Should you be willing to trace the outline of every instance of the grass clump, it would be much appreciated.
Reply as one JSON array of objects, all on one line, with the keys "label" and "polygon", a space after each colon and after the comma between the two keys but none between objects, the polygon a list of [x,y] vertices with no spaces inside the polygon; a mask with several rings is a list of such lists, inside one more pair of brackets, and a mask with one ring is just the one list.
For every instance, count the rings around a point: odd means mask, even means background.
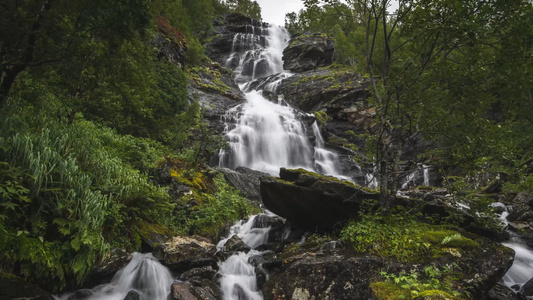
[{"label": "grass clump", "polygon": [[413,299],[444,299],[451,300],[460,299],[464,296],[468,297],[468,292],[455,289],[454,282],[460,275],[461,270],[454,264],[438,268],[431,265],[424,267],[423,272],[413,271],[410,273],[391,274],[383,271],[379,274],[386,280],[373,283],[370,286],[376,298],[380,300]]},{"label": "grass clump", "polygon": [[480,247],[479,244],[473,240],[463,236],[457,231],[458,229],[450,226],[432,225],[419,222],[411,218],[398,214],[392,214],[387,216],[363,214],[360,221],[353,221],[344,228],[341,233],[342,240],[353,248],[356,253],[378,255],[382,257],[395,257],[398,261],[409,262],[413,262],[424,261],[445,255],[449,255],[460,256],[464,250]]}]

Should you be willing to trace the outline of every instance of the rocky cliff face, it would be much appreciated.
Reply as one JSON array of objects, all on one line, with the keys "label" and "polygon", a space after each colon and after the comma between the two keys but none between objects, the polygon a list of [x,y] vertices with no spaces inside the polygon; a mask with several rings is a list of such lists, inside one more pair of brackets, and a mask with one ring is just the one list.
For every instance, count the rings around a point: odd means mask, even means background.
[{"label": "rocky cliff face", "polygon": [[317,69],[315,68],[324,67],[332,64],[334,51],[334,42],[325,35],[316,33],[317,34],[304,34],[295,36],[289,41],[289,45],[283,52],[284,69],[293,72],[302,72]]}]

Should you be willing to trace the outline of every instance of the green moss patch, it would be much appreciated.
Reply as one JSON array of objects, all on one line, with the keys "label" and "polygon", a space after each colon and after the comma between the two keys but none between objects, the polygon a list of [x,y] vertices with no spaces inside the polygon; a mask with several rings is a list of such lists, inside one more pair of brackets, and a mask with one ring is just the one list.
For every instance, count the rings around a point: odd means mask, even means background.
[{"label": "green moss patch", "polygon": [[398,261],[409,262],[422,262],[443,256],[461,256],[464,251],[480,247],[479,244],[475,241],[462,235],[459,229],[451,226],[431,225],[413,220],[400,215],[394,215],[384,216],[383,215],[362,215],[361,221],[353,221],[342,230],[341,236],[343,241],[352,246],[357,253],[378,255],[384,257],[395,257]]}]

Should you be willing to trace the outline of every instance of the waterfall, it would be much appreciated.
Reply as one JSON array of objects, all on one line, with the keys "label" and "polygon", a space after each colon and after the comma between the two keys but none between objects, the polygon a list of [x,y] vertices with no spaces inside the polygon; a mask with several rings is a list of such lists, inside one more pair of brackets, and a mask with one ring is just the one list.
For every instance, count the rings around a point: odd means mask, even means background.
[{"label": "waterfall", "polygon": [[[316,141],[316,146],[312,146],[301,118],[310,117],[296,111],[280,99],[277,103],[267,100],[263,95],[263,91],[275,93],[281,81],[292,74],[283,71],[282,53],[289,39],[289,33],[283,28],[278,26],[262,27],[255,27],[250,25],[246,32],[237,34],[233,40],[232,53],[226,62],[226,66],[234,69],[237,81],[241,83],[240,87],[245,92],[246,102],[227,111],[223,118],[225,122],[225,137],[229,144],[229,150],[221,149],[219,155],[219,166],[233,169],[239,166],[243,166],[268,173],[277,176],[281,167],[294,168],[303,168],[308,170],[349,180],[350,178],[342,176],[337,154],[324,148],[324,141],[315,122],[312,128]],[[275,74],[279,74],[261,84],[252,85],[252,80]]]},{"label": "waterfall", "polygon": [[[98,286],[92,289],[92,295],[85,298],[87,300],[123,300],[128,293],[133,290],[139,294],[141,300],[166,300],[170,292],[171,286],[174,280],[169,270],[155,259],[151,253],[144,254],[138,253],[134,253],[132,258],[128,265],[118,272],[115,275],[110,283]],[[58,298],[61,300],[69,299],[70,294]]]},{"label": "waterfall", "polygon": [[[243,166],[277,176],[281,167],[302,168],[322,174],[335,176],[342,179],[352,180],[342,174],[337,154],[326,149],[324,141],[316,121],[312,125],[311,129],[314,136],[314,146],[302,120],[312,120],[312,116],[297,111],[279,98],[275,101],[268,101],[262,93],[276,94],[277,89],[282,80],[293,75],[283,70],[282,53],[289,39],[289,34],[284,28],[277,26],[264,27],[260,25],[247,27],[246,32],[237,34],[233,41],[232,52],[226,63],[226,67],[234,69],[236,79],[245,95],[246,102],[227,111],[223,118],[225,125],[225,138],[229,143],[229,150],[219,150],[219,166],[233,168]],[[241,221],[233,226],[229,235],[218,243],[217,248],[222,251],[227,240],[236,235],[252,249],[248,253],[242,252],[234,254],[219,264],[220,285],[225,300],[262,300],[263,296],[257,284],[255,267],[248,261],[254,256],[263,254],[255,248],[267,242],[269,228],[252,228],[256,216],[252,216],[247,222]],[[271,77],[257,81],[256,78]]]},{"label": "waterfall", "polygon": [[221,250],[228,239],[236,235],[246,244],[252,248],[248,253],[240,252],[231,256],[223,262],[219,264],[219,274],[221,275],[220,284],[224,299],[227,300],[262,300],[263,296],[257,285],[255,269],[253,265],[249,263],[250,258],[263,253],[254,249],[268,241],[268,233],[271,227],[263,228],[254,228],[254,222],[257,216],[252,216],[249,220],[245,222],[241,220],[231,227],[229,235],[217,244],[217,248]]}]

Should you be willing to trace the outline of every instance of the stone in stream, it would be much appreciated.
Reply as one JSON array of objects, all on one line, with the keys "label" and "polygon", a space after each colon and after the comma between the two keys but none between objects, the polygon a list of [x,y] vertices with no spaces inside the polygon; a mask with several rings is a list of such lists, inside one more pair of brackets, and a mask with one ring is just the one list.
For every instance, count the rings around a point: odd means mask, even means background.
[{"label": "stone in stream", "polygon": [[224,247],[225,251],[228,252],[243,252],[248,253],[251,249],[251,247],[245,244],[237,235],[233,235],[230,239],[227,240],[223,247]]},{"label": "stone in stream", "polygon": [[67,297],[67,300],[81,300],[89,298],[89,297],[94,295],[94,293],[92,290],[88,289],[82,289],[75,292]]},{"label": "stone in stream", "polygon": [[130,290],[127,294],[123,300],[141,300],[142,298],[138,291],[134,290]]},{"label": "stone in stream", "polygon": [[196,286],[190,283],[186,282],[178,282],[171,285],[171,293],[168,300],[217,300],[221,299],[220,291],[216,285],[214,286],[211,284],[203,286]]},{"label": "stone in stream", "polygon": [[197,236],[187,237],[177,236],[155,248],[154,255],[164,265],[173,271],[184,272],[193,268],[210,266],[214,269],[218,269],[217,261],[214,257],[216,250],[215,245],[211,243],[211,241],[205,238]]}]

